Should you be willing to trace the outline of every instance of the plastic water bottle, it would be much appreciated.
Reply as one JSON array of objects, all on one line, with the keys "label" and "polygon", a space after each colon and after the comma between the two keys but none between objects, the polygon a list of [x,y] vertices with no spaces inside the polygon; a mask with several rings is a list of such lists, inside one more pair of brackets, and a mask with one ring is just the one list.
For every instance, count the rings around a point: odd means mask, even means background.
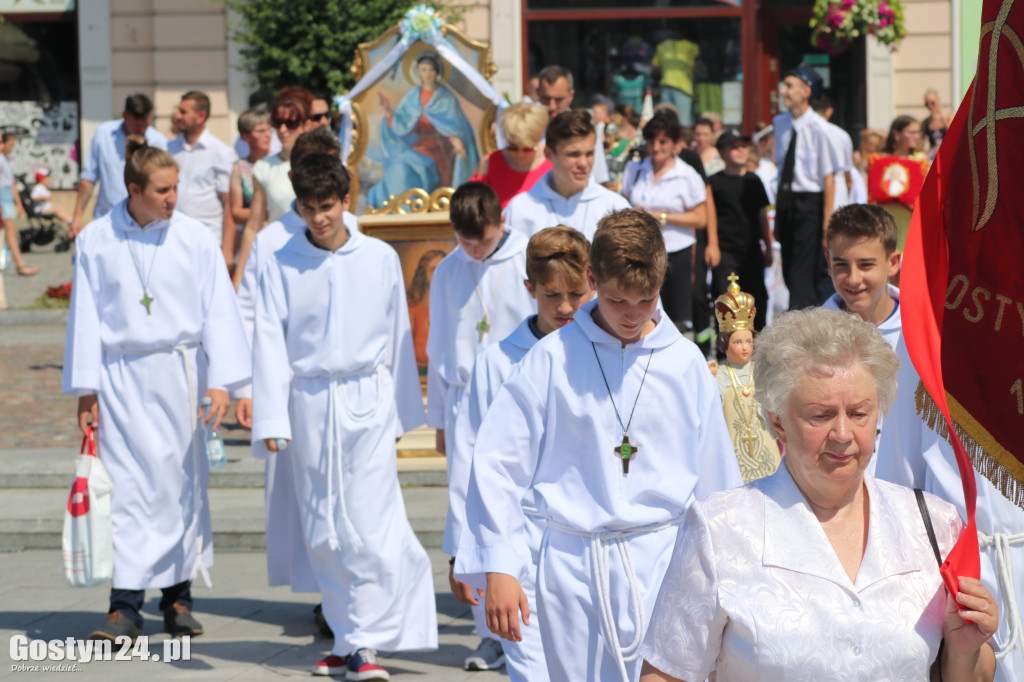
[{"label": "plastic water bottle", "polygon": [[[224,442],[218,429],[211,428],[211,425],[206,425],[206,452],[208,459],[210,468],[218,468],[226,466],[227,461],[226,458]],[[203,412],[203,419],[205,420],[212,405],[212,399],[209,397],[204,397],[202,402]]]}]

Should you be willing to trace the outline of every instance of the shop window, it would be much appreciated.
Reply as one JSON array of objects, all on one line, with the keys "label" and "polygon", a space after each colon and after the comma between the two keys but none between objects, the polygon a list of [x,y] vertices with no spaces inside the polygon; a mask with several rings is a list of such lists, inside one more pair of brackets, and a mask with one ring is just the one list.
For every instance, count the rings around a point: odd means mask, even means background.
[{"label": "shop window", "polygon": [[[738,6],[742,0],[631,0],[628,4],[620,0],[527,0],[526,7],[530,10],[571,10],[616,9],[627,7],[632,10],[648,8],[658,10],[714,6],[718,5],[727,4]],[[795,3],[801,0],[790,0]]]},{"label": "shop window", "polygon": [[595,94],[609,95],[620,104],[629,103],[638,109],[645,90],[651,89],[656,104],[662,101],[674,103],[684,124],[692,124],[693,117],[709,110],[721,115],[724,123],[739,125],[742,121],[742,71],[741,20],[737,17],[706,17],[683,19],[634,19],[563,21],[532,20],[527,22],[529,71],[533,74],[546,65],[557,64],[570,69],[575,76],[576,96],[573,106],[587,106]]},{"label": "shop window", "polygon": [[15,13],[5,16],[0,23],[0,131],[17,135],[19,139],[14,155],[15,172],[31,175],[39,169],[46,168],[51,172],[53,189],[74,189],[79,172],[78,132],[79,66],[77,51],[77,26],[74,13],[55,13],[51,21],[21,21],[25,16]]}]

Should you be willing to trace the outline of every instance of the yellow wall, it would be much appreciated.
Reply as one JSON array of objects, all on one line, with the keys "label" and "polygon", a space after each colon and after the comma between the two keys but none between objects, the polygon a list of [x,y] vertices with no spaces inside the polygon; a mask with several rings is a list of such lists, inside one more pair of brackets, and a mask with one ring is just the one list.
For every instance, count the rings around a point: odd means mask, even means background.
[{"label": "yellow wall", "polygon": [[949,0],[903,0],[908,34],[893,57],[894,87],[894,116],[907,114],[919,119],[925,117],[924,94],[927,89],[934,88],[945,106],[951,106],[953,84],[952,79],[952,66],[951,4]]},{"label": "yellow wall", "polygon": [[204,92],[211,98],[211,115],[207,127],[216,136],[230,145],[235,137],[228,102],[228,47],[226,11],[222,4],[205,0],[110,0],[112,116],[120,115],[125,97],[134,92],[143,92],[153,97],[155,112],[154,126],[163,132],[170,131],[170,116],[185,91],[196,89]]}]

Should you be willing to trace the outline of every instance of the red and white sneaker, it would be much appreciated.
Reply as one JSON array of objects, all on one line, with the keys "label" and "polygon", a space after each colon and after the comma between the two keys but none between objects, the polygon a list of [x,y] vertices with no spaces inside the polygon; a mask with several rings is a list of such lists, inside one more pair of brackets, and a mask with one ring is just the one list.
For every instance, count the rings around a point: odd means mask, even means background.
[{"label": "red and white sneaker", "polygon": [[347,659],[332,654],[315,665],[312,670],[312,674],[316,676],[330,676],[341,675],[346,672],[346,665]]},{"label": "red and white sneaker", "polygon": [[390,676],[386,669],[377,664],[376,651],[368,648],[360,648],[347,657],[347,673],[346,680],[352,681],[389,680]]}]

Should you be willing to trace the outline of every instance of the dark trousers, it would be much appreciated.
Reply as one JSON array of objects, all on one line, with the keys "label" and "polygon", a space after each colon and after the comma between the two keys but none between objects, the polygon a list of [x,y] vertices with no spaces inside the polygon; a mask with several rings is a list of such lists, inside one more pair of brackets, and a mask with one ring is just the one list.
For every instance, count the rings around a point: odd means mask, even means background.
[{"label": "dark trousers", "polygon": [[668,269],[660,292],[663,308],[668,317],[681,331],[685,331],[692,323],[692,303],[691,286],[693,247],[689,247],[678,251],[668,253]]},{"label": "dark trousers", "polygon": [[708,270],[705,260],[705,252],[707,244],[707,230],[697,230],[697,243],[693,248],[693,260],[692,315],[695,341],[706,357],[712,345],[713,333],[711,338],[702,342],[698,340],[701,333],[711,325],[711,300],[708,295],[707,276]]},{"label": "dark trousers", "polygon": [[[110,595],[110,606],[108,613],[120,612],[140,627],[144,624],[140,613],[144,602],[145,590],[133,590],[112,588]],[[193,603],[190,589],[192,581],[185,581],[162,590],[162,598],[158,608],[162,612],[177,602],[191,610]]]},{"label": "dark trousers", "polygon": [[753,244],[744,251],[730,251],[722,250],[720,264],[713,269],[712,274],[711,295],[714,300],[727,292],[729,284],[728,276],[733,273],[737,274],[739,288],[754,297],[756,309],[754,323],[755,328],[758,332],[764,328],[768,303],[768,297],[764,276],[764,257],[759,245]]},{"label": "dark trousers", "polygon": [[784,280],[789,291],[789,309],[801,309],[822,304],[834,291],[828,272],[826,257],[823,248],[823,215],[824,193],[787,192],[779,194],[774,235],[781,245],[782,267]]}]

